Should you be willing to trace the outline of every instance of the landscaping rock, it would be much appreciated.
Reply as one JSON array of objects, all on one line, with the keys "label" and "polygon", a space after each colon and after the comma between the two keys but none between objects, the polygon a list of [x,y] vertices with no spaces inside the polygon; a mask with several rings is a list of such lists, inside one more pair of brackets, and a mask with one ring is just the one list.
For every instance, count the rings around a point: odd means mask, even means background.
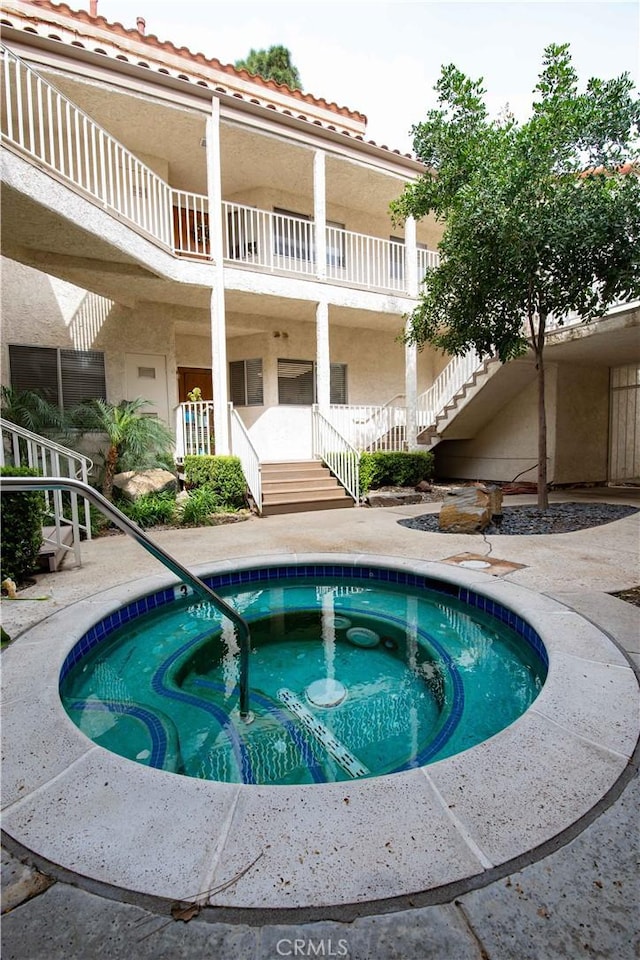
[{"label": "landscaping rock", "polygon": [[118,474],[114,478],[114,486],[121,491],[124,496],[133,502],[148,494],[157,494],[167,491],[176,491],[178,487],[178,482],[174,474],[164,469],[156,468],[142,471],[130,471]]},{"label": "landscaping rock", "polygon": [[483,506],[476,503],[474,494],[467,495],[454,498],[444,503],[439,513],[439,529],[446,532],[465,533],[473,533],[484,530],[489,524],[491,517],[488,505]]},{"label": "landscaping rock", "polygon": [[369,494],[366,499],[369,506],[374,507],[379,507],[400,506],[409,504],[422,503],[424,500],[422,493],[395,493],[391,492],[381,493],[378,492]]},{"label": "landscaping rock", "polygon": [[450,490],[440,512],[439,521],[439,529],[448,532],[471,533],[482,531],[489,526],[493,517],[497,515],[502,515],[502,491],[495,485],[476,484],[470,487],[456,488]]}]

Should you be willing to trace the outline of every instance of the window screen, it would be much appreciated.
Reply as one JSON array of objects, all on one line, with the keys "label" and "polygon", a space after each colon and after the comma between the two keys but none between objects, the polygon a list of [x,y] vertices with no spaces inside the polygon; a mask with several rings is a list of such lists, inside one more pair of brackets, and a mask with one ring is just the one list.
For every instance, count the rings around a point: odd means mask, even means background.
[{"label": "window screen", "polygon": [[106,390],[104,354],[98,351],[79,351],[66,349],[37,347],[18,345],[9,345],[9,351],[12,387],[19,392],[27,390],[37,392],[50,402],[67,409],[85,401],[98,398],[106,400]]},{"label": "window screen", "polygon": [[[303,405],[310,405],[317,401],[316,376],[316,366],[314,361],[278,359],[278,396],[280,404]],[[342,404],[347,402],[347,368],[345,364],[331,363],[330,368],[330,402],[334,404]]]},{"label": "window screen", "polygon": [[230,399],[233,404],[238,406],[257,405],[263,405],[263,382],[262,359],[243,360],[230,362],[229,367],[230,374],[229,379]]},{"label": "window screen", "polygon": [[314,365],[313,361],[278,359],[278,402],[282,405],[312,405],[315,397],[315,388]]}]

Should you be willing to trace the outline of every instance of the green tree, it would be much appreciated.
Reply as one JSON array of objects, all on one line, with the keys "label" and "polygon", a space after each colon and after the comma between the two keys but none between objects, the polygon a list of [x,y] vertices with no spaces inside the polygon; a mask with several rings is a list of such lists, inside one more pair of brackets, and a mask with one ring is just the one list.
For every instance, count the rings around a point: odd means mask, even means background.
[{"label": "green tree", "polygon": [[251,49],[247,57],[235,62],[236,69],[245,69],[251,74],[260,76],[264,79],[271,79],[280,84],[284,84],[293,90],[302,90],[302,84],[298,70],[292,63],[290,51],[286,47],[279,45],[274,45],[265,50],[257,50]]},{"label": "green tree", "polygon": [[640,295],[640,183],[638,161],[640,101],[632,97],[633,84],[626,74],[609,81],[590,79],[584,92],[580,92],[567,45],[551,45],[546,49],[531,117],[521,125],[509,114],[491,121],[485,108],[482,81],[471,81],[453,65],[444,67],[436,87],[439,103],[413,131],[415,152],[428,168],[391,206],[395,222],[432,213],[444,223],[440,266],[428,272],[420,302],[410,319],[407,339],[421,346],[427,342],[456,356],[475,348],[481,356],[495,354],[504,362],[533,349],[538,378],[538,506],[548,508],[544,348],[549,315],[561,324],[573,310],[584,322],[601,315],[612,302],[632,300]]},{"label": "green tree", "polygon": [[94,431],[106,434],[108,446],[104,456],[105,461],[102,488],[103,495],[111,501],[113,494],[113,480],[116,473],[125,470],[146,468],[161,465],[166,466],[167,457],[173,444],[173,434],[161,420],[140,414],[140,409],[150,403],[141,397],[130,401],[123,401],[117,405],[100,399],[96,399],[73,410],[74,423],[83,431]]}]

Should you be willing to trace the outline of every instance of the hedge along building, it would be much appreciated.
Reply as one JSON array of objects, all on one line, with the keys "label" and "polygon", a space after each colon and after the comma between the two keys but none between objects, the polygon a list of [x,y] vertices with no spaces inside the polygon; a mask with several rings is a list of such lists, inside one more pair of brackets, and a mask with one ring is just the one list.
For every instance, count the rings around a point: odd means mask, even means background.
[{"label": "hedge along building", "polygon": [[[360,113],[261,79],[147,34],[141,18],[134,29],[107,22],[92,1],[89,11],[73,11],[64,4],[19,1],[2,3],[4,93],[2,106],[3,326],[2,382],[18,388],[40,387],[64,405],[101,394],[114,401],[141,395],[153,402],[149,410],[175,427],[177,457],[193,452],[239,453],[248,476],[269,460],[303,461],[337,450],[435,448],[440,474],[462,478],[535,479],[536,441],[533,363],[527,358],[504,367],[469,356],[451,361],[428,348],[420,353],[400,342],[406,316],[415,304],[426,268],[437,260],[438,225],[430,220],[393,227],[388,205],[423,168],[416,160],[366,140],[366,118]],[[638,305],[621,306],[596,323],[552,333],[548,349],[550,480],[557,483],[638,477],[637,407]],[[201,403],[188,398],[195,386],[202,392]]]}]

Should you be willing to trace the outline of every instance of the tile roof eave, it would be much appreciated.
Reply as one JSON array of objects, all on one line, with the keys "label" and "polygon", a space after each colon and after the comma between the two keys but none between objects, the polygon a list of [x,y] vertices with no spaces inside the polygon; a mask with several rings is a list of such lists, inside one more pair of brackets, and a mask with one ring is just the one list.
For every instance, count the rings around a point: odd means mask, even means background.
[{"label": "tile roof eave", "polygon": [[243,69],[239,70],[231,64],[223,64],[216,58],[209,58],[200,52],[194,53],[185,46],[178,47],[170,41],[162,41],[154,34],[141,34],[137,28],[127,28],[119,22],[109,22],[102,14],[94,18],[87,11],[81,10],[75,11],[67,4],[63,2],[56,4],[48,0],[25,0],[39,10],[46,10],[82,23],[96,25],[114,33],[170,53],[197,64],[207,66],[249,81],[258,85],[317,106],[335,113],[366,124],[367,117],[360,112],[299,90],[293,90],[285,84],[279,84],[272,80],[266,80]]}]

